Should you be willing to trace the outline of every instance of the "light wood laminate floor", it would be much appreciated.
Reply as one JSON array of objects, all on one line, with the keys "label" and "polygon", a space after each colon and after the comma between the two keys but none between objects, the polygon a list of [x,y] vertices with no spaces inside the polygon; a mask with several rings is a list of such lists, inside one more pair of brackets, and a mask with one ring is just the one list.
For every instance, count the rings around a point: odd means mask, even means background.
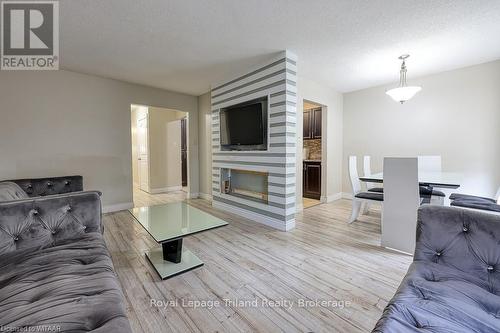
[{"label": "light wood laminate floor", "polygon": [[[205,266],[162,282],[144,257],[144,251],[158,245],[127,211],[104,215],[106,241],[125,295],[128,315],[134,332],[369,332],[380,316],[384,307],[395,292],[411,261],[412,257],[380,248],[380,213],[373,212],[350,225],[346,223],[350,212],[350,201],[342,200],[309,208],[297,215],[295,230],[288,232],[278,231],[234,215],[213,209],[208,201],[195,198],[188,203],[227,221],[230,225],[185,238],[184,245],[205,262]],[[152,195],[142,192],[134,197],[137,205],[156,204],[185,199],[184,193]],[[205,306],[196,307],[188,301],[206,301]],[[280,304],[265,304],[266,300],[280,301]],[[160,302],[176,302],[160,308]],[[329,302],[325,304],[312,303],[304,304],[299,302]],[[235,300],[245,303],[236,305]],[[291,306],[283,302],[294,302]],[[224,300],[232,300],[227,305]]]},{"label": "light wood laminate floor", "polygon": [[303,207],[304,209],[308,208],[321,204],[321,201],[319,200],[307,198],[303,197],[305,198],[302,198],[303,203]]}]

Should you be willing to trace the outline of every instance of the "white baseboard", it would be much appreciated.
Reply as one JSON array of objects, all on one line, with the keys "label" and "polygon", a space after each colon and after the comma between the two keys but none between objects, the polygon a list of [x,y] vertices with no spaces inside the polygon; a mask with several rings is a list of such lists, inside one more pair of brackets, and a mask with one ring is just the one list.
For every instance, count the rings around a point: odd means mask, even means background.
[{"label": "white baseboard", "polygon": [[130,209],[134,207],[134,203],[133,202],[129,202],[127,203],[121,203],[109,205],[106,205],[102,207],[102,213],[110,213],[119,211],[126,210]]},{"label": "white baseboard", "polygon": [[251,220],[268,226],[282,231],[288,231],[295,228],[295,219],[285,222],[256,213],[252,212],[220,202],[212,201],[212,206],[217,209],[223,210],[243,217]]},{"label": "white baseboard", "polygon": [[300,202],[296,203],[296,211],[297,213],[302,212],[304,208],[303,209],[303,204],[302,199]]},{"label": "white baseboard", "polygon": [[173,186],[169,187],[159,188],[150,189],[149,193],[153,194],[166,193],[171,192],[178,191],[182,190],[182,186]]},{"label": "white baseboard", "polygon": [[352,200],[353,198],[352,193],[344,192],[341,193],[341,198],[346,199]]},{"label": "white baseboard", "polygon": [[199,194],[199,198],[201,198],[208,201],[212,201],[212,195],[205,193],[200,192]]},{"label": "white baseboard", "polygon": [[322,196],[320,200],[321,202],[326,203],[332,202],[338,200],[340,200],[342,197],[342,193],[337,193],[330,195],[326,196]]},{"label": "white baseboard", "polygon": [[404,254],[411,256],[413,256],[413,253],[410,253],[396,249],[389,247],[388,247],[382,245],[384,248],[389,250]]},{"label": "white baseboard", "polygon": [[190,199],[194,199],[199,197],[199,193],[194,193],[188,192],[187,194],[187,198]]}]

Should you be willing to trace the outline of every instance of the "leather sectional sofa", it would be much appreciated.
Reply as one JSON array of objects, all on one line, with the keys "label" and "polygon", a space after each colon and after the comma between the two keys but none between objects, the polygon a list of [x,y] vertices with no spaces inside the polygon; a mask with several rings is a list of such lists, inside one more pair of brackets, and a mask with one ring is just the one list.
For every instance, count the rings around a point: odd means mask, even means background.
[{"label": "leather sectional sofa", "polygon": [[471,210],[449,207],[425,205],[420,208],[418,213],[417,238],[414,260],[395,295],[385,309],[373,332],[451,332],[456,333],[485,332],[500,332],[500,216]]},{"label": "leather sectional sofa", "polygon": [[103,227],[101,213],[100,193],[95,191],[83,192],[81,176],[48,179],[26,180],[15,180],[3,187],[17,183],[24,192],[17,190],[8,192],[22,198],[0,202],[0,327],[2,331],[67,331],[78,332],[82,331],[101,332],[132,332],[127,318],[120,284],[114,272],[112,262],[103,238]]}]

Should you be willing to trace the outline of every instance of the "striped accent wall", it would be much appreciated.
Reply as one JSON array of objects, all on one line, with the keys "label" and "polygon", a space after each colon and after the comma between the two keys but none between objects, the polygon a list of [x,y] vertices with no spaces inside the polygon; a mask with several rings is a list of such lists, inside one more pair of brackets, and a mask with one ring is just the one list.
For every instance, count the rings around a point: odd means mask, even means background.
[{"label": "striped accent wall", "polygon": [[[295,56],[288,52],[283,52],[280,56],[259,68],[225,83],[214,86],[211,92],[212,120],[212,194],[214,207],[228,210],[237,213],[261,223],[283,230],[290,230],[295,226],[296,148],[297,61]],[[266,96],[268,97],[268,151],[220,151],[220,136],[219,109]],[[220,192],[220,168],[228,168],[253,171],[268,172],[268,204],[229,195]]]}]

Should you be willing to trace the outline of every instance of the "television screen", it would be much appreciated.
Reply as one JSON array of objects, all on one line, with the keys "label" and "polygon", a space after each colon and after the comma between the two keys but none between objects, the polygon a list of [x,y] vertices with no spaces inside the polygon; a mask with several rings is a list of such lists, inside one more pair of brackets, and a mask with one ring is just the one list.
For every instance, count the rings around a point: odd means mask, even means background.
[{"label": "television screen", "polygon": [[267,145],[267,123],[264,119],[265,109],[267,105],[267,101],[261,101],[256,102],[252,102],[221,109],[220,116],[221,138],[221,145],[235,149],[241,150],[246,148],[241,146],[261,146],[254,149],[263,150],[262,145]]}]

